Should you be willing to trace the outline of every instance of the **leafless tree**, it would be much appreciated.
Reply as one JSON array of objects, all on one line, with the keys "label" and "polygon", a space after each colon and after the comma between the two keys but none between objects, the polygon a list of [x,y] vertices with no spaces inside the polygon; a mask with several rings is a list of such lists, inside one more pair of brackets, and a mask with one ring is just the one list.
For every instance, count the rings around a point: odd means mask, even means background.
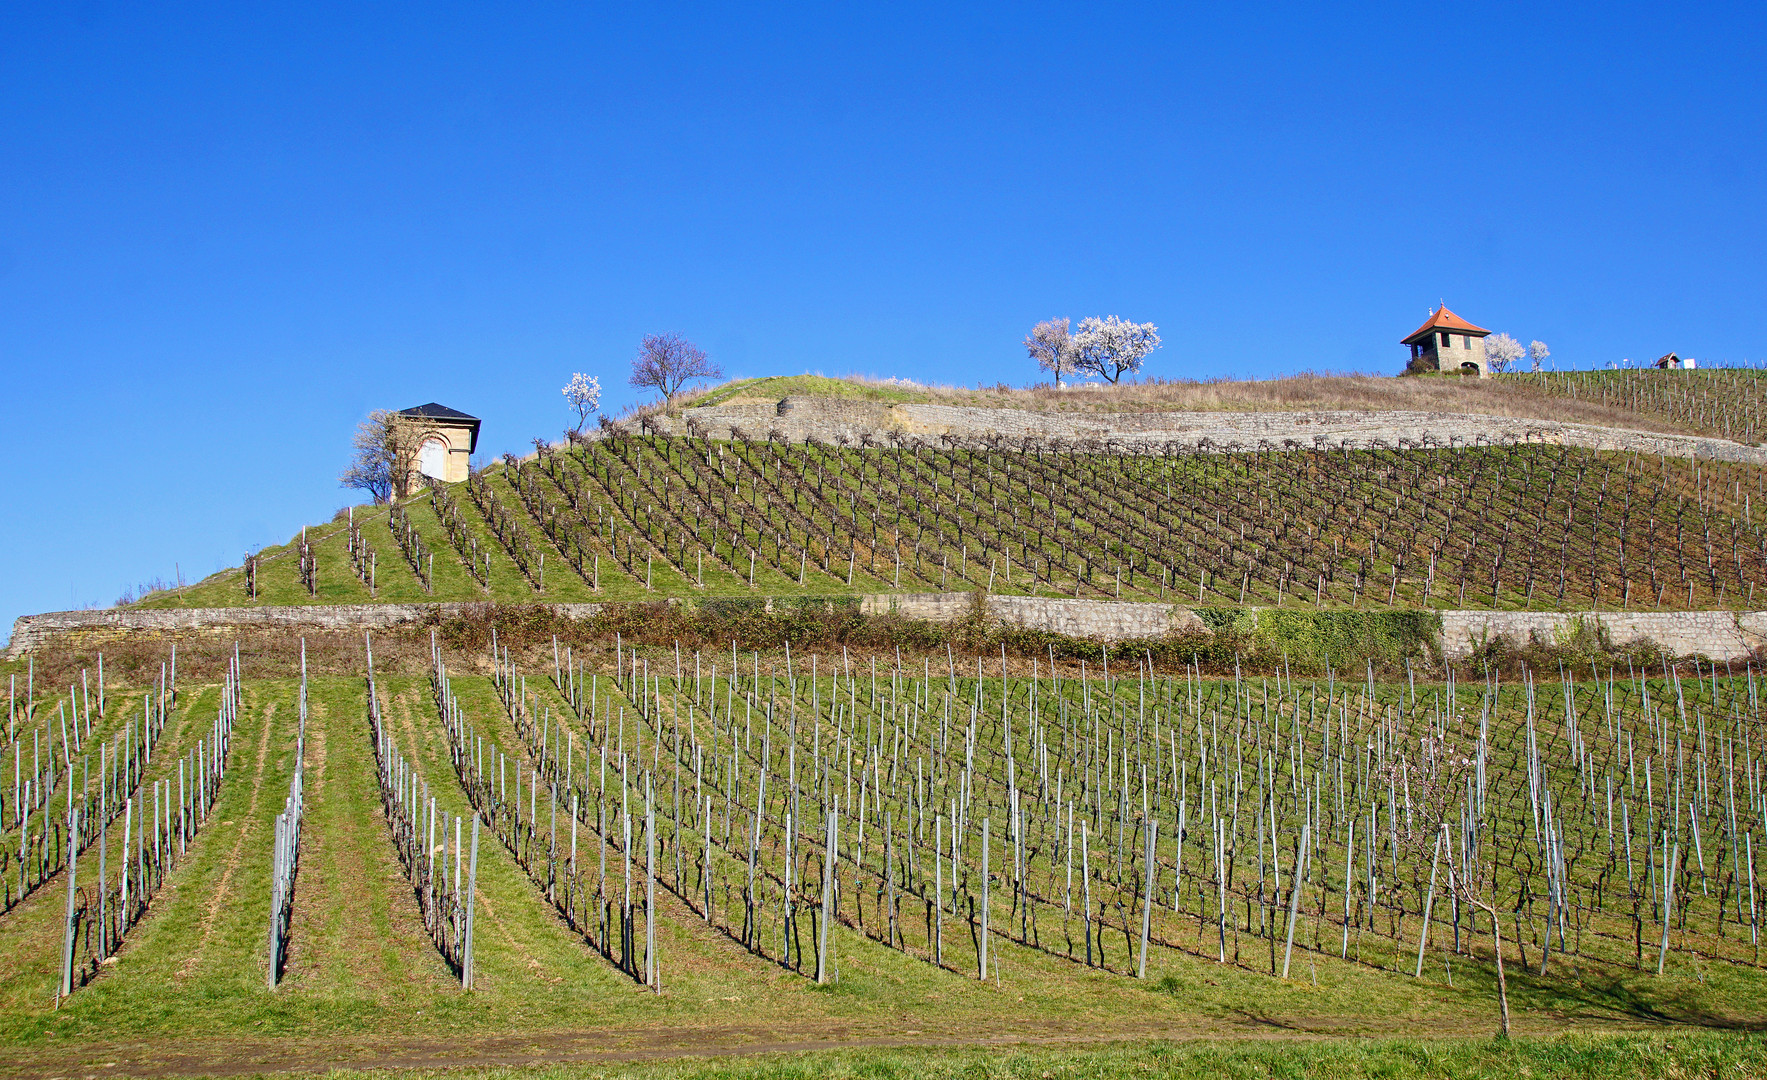
[{"label": "leafless tree", "polygon": [[1053,372],[1055,383],[1059,388],[1063,372],[1071,372],[1075,369],[1076,353],[1070,334],[1070,319],[1063,317],[1039,322],[1024,341],[1029,357],[1037,361],[1039,369]]},{"label": "leafless tree", "polygon": [[724,377],[721,369],[709,359],[706,353],[677,333],[645,335],[634,360],[630,385],[635,388],[657,390],[668,403],[687,382]]},{"label": "leafless tree", "polygon": [[395,413],[385,410],[374,410],[359,426],[353,440],[354,455],[350,464],[339,477],[341,486],[368,492],[376,504],[391,502],[401,492],[417,456],[411,426],[400,421]]},{"label": "leafless tree", "polygon": [[[1398,827],[1399,844],[1413,858],[1413,865],[1440,864],[1446,868],[1445,894],[1490,919],[1496,969],[1501,1038],[1510,1036],[1510,1018],[1496,882],[1497,839],[1469,804],[1476,802],[1477,761],[1444,739],[1428,736],[1392,757],[1384,771],[1396,789],[1405,790],[1413,808]],[[1471,830],[1462,830],[1461,822],[1470,822]]]}]

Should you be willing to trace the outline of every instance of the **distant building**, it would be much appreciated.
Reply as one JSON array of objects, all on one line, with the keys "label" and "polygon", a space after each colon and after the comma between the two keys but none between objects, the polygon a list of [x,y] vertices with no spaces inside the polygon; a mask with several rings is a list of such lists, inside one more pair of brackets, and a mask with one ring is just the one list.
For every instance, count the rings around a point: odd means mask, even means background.
[{"label": "distant building", "polygon": [[1672,352],[1660,358],[1656,361],[1654,366],[1661,369],[1676,368],[1685,368],[1692,369],[1697,367],[1697,361],[1693,358],[1681,358],[1676,353]]},{"label": "distant building", "polygon": [[1484,377],[1488,372],[1482,340],[1491,332],[1465,321],[1444,306],[1438,308],[1426,322],[1401,342],[1411,347],[1411,361],[1407,370],[1456,372]]},{"label": "distant building", "polygon": [[426,479],[448,482],[464,481],[468,476],[470,455],[475,451],[480,427],[480,419],[433,402],[400,411],[394,414],[405,431],[404,445],[412,447],[411,465],[402,487],[401,496],[425,486]]}]

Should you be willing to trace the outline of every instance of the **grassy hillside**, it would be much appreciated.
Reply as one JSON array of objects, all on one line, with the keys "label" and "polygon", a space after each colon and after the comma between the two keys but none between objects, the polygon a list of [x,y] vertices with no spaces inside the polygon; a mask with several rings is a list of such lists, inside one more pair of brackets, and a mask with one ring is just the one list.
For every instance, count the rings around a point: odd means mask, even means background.
[{"label": "grassy hillside", "polygon": [[[1002,674],[985,658],[895,668],[889,659],[739,654],[671,654],[512,659],[449,651],[431,678],[383,675],[375,683],[385,755],[377,759],[364,669],[312,675],[307,687],[306,804],[285,981],[264,986],[269,840],[293,770],[301,683],[247,673],[218,800],[184,840],[165,839],[170,869],[111,961],[92,950],[99,912],[117,910],[117,867],[137,858],[115,825],[78,860],[75,993],[55,1008],[67,895],[61,872],[0,918],[0,1037],[7,1060],[51,1069],[77,1060],[186,1061],[197,1070],[250,1061],[461,1057],[512,1045],[706,1053],[754,1043],[865,1039],[962,1042],[1034,1032],[1039,1038],[1184,1037],[1281,1029],[1356,1036],[1484,1036],[1498,1022],[1491,921],[1448,891],[1450,862],[1501,915],[1507,983],[1517,1034],[1759,1027],[1765,982],[1757,943],[1763,895],[1754,840],[1764,838],[1760,694],[1752,679],[1693,667],[1520,685],[1150,678],[1124,658],[1086,677]],[[449,858],[454,816],[482,816],[475,908],[476,987],[466,993],[423,922],[428,880],[388,824],[400,803],[438,811]],[[96,759],[160,691],[112,679],[106,711],[70,753],[76,785],[58,788],[25,826],[38,831],[106,798]],[[176,778],[178,757],[206,736],[224,696],[197,655],[187,661],[146,781]],[[60,771],[58,697],[45,691],[6,733],[29,769],[42,746]],[[661,993],[643,987],[648,808],[654,815],[655,929]],[[838,854],[823,948],[828,823],[835,822]],[[16,793],[6,784],[3,849],[17,851]]]},{"label": "grassy hillside", "polygon": [[852,378],[834,378],[806,374],[797,376],[780,376],[734,380],[682,400],[680,408],[709,407],[745,400],[776,401],[791,395],[803,395],[851,400],[863,400],[893,403],[920,402],[931,400],[930,391],[905,385]]},{"label": "grassy hillside", "polygon": [[496,467],[394,509],[376,508],[305,531],[305,540],[260,552],[253,591],[238,569],[144,601],[146,607],[360,602],[370,600],[613,600],[985,589],[996,593],[1303,608],[1668,608],[1747,606],[1767,566],[1767,540],[1753,509],[1767,491],[1767,469],[1539,445],[1337,451],[1291,446],[1237,454],[1114,455],[993,446],[832,447],[626,435]]},{"label": "grassy hillside", "polygon": [[720,404],[735,398],[777,400],[791,393],[1058,412],[1108,413],[1177,410],[1225,411],[1416,410],[1575,422],[1658,432],[1711,435],[1757,444],[1767,407],[1767,373],[1751,368],[1633,369],[1607,371],[1505,374],[1482,380],[1439,375],[1408,377],[1302,374],[1261,380],[1153,378],[1114,385],[1091,383],[1036,387],[917,385],[850,377],[835,380],[812,376],[746,380],[711,389],[688,405]]}]

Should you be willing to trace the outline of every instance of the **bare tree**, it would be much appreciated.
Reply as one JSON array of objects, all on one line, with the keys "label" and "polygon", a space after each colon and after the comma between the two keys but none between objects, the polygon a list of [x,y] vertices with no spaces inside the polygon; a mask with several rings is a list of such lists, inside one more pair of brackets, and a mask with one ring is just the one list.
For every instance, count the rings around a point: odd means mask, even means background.
[{"label": "bare tree", "polygon": [[1484,339],[1484,348],[1487,364],[1491,371],[1498,373],[1505,372],[1524,355],[1524,349],[1521,343],[1506,333],[1494,333]]},{"label": "bare tree", "polygon": [[667,402],[671,401],[685,383],[705,379],[723,378],[721,368],[710,361],[706,353],[676,332],[658,335],[645,335],[634,360],[630,385],[639,389],[653,389],[659,392]]},{"label": "bare tree", "polygon": [[[1430,862],[1432,892],[1436,884],[1436,867],[1446,869],[1445,895],[1489,918],[1494,951],[1500,1020],[1500,1038],[1510,1037],[1510,1018],[1497,892],[1497,839],[1477,810],[1477,760],[1461,752],[1446,740],[1427,735],[1414,747],[1399,751],[1383,770],[1395,789],[1405,791],[1413,810],[1397,825],[1398,840],[1417,865]],[[1427,896],[1423,934],[1428,934]],[[1419,963],[1424,952],[1420,943]]]},{"label": "bare tree", "polygon": [[390,502],[402,492],[414,462],[416,451],[409,426],[399,420],[396,414],[387,410],[375,410],[359,425],[352,444],[354,455],[350,464],[339,477],[341,486],[368,492],[377,504]]},{"label": "bare tree", "polygon": [[1053,372],[1056,386],[1060,387],[1063,371],[1072,372],[1076,365],[1075,347],[1070,332],[1070,320],[1065,317],[1042,321],[1034,326],[1030,334],[1023,340],[1029,357],[1037,361],[1039,369]]}]

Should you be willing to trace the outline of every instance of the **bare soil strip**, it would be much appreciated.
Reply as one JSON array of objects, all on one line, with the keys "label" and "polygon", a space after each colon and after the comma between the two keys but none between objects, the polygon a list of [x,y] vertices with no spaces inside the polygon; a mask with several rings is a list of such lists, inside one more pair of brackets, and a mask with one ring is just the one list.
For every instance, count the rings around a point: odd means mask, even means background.
[{"label": "bare soil strip", "polygon": [[[1433,1024],[1423,1033],[1410,1021],[1347,1024],[1329,1017],[1246,1017],[1215,1023],[1177,1021],[1169,1024],[1080,1029],[1052,1020],[1033,1029],[1004,1027],[996,1031],[938,1030],[934,1025],[885,1031],[838,1023],[783,1028],[747,1028],[731,1026],[647,1027],[440,1040],[402,1039],[298,1039],[141,1041],[0,1053],[0,1076],[34,1080],[75,1076],[133,1076],[151,1078],[309,1073],[338,1069],[483,1068],[652,1061],[688,1058],[796,1053],[840,1049],[1003,1046],[1076,1047],[1124,1041],[1171,1041],[1312,1040],[1345,1037],[1485,1038],[1491,1026],[1472,1023]],[[1572,1029],[1543,1017],[1532,1022],[1517,1020],[1516,1036],[1548,1036]],[[1575,1029],[1613,1034],[1643,1029],[1637,1025],[1602,1025]]]}]

